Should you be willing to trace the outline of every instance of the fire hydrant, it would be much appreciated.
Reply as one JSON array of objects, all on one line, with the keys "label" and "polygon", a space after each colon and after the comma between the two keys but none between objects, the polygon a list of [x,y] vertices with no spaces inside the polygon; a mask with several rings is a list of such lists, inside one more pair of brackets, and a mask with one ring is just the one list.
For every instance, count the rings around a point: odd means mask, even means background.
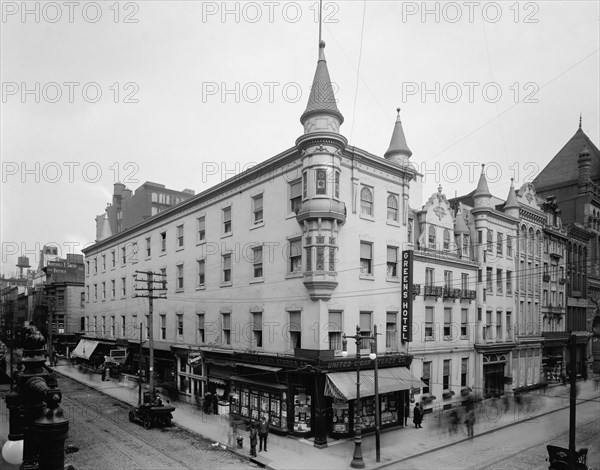
[{"label": "fire hydrant", "polygon": [[238,434],[237,439],[236,437],[237,443],[237,447],[238,449],[242,449],[243,447],[243,438],[242,436]]}]

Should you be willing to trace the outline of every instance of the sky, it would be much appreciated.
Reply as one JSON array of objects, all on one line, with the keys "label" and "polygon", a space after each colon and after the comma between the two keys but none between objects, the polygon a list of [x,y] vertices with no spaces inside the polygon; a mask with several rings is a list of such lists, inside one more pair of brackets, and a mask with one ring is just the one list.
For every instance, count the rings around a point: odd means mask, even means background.
[{"label": "sky", "polygon": [[[200,1],[20,2],[3,1],[0,38],[2,96],[0,118],[0,155],[2,163],[1,208],[2,275],[14,274],[18,256],[28,256],[33,267],[37,267],[39,249],[46,244],[58,246],[60,255],[79,251],[95,241],[95,219],[111,200],[113,184],[120,181],[133,190],[149,180],[176,190],[193,189],[198,193],[293,146],[302,131],[299,119],[306,106],[318,56],[319,26],[317,1],[204,2]],[[423,202],[441,186],[448,198],[474,190],[484,162],[492,194],[506,198],[512,176],[517,188],[534,178],[577,130],[581,114],[584,131],[598,147],[600,123],[600,1],[483,2],[323,1],[322,37],[339,108],[345,119],[340,132],[354,145],[382,157],[388,147],[399,106],[413,164],[424,176]]]}]

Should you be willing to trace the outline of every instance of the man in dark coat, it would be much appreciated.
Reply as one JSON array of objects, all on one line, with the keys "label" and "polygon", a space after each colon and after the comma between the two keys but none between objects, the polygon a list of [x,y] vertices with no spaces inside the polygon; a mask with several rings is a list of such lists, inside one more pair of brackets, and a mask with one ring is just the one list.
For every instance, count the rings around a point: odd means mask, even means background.
[{"label": "man in dark coat", "polygon": [[215,414],[219,414],[218,409],[219,404],[219,400],[216,392],[212,395],[212,399],[213,413]]},{"label": "man in dark coat", "polygon": [[408,401],[406,401],[404,405],[404,425],[407,426],[408,419],[410,414],[410,402]]},{"label": "man in dark coat", "polygon": [[257,441],[257,432],[256,425],[253,421],[251,425],[250,436],[250,456],[256,457],[257,455],[256,449]]},{"label": "man in dark coat", "polygon": [[416,428],[422,428],[421,424],[422,422],[423,411],[419,403],[416,403],[414,408],[413,415],[414,413],[413,422],[414,423]]},{"label": "man in dark coat", "polygon": [[269,421],[265,415],[263,415],[261,421],[259,425],[258,433],[259,439],[259,452],[263,451],[263,446],[265,453],[267,450],[267,442],[268,434],[270,429],[270,425]]}]

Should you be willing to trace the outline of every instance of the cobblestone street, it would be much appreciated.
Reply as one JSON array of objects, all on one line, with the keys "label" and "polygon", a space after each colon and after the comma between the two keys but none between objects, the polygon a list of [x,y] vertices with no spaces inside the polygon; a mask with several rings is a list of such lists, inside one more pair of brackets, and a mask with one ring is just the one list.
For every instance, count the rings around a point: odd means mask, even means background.
[{"label": "cobblestone street", "polygon": [[[69,435],[65,444],[77,447],[79,451],[66,455],[64,463],[74,465],[77,470],[109,470],[136,469],[152,470],[165,469],[235,469],[256,468],[253,464],[242,460],[229,451],[212,447],[212,442],[176,427],[144,429],[140,424],[128,422],[129,407],[123,403],[66,377],[58,376],[59,388],[63,393],[63,409],[70,422]],[[1,404],[2,421],[7,422],[7,411],[3,400]]]}]

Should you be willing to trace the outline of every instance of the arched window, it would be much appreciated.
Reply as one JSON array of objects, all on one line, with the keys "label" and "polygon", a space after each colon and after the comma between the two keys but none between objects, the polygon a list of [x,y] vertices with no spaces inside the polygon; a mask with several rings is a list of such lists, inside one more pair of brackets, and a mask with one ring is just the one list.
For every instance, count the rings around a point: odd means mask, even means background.
[{"label": "arched window", "polygon": [[538,230],[536,233],[536,238],[537,242],[536,253],[537,256],[541,256],[541,249],[543,241],[541,232]]},{"label": "arched window", "polygon": [[365,215],[373,216],[373,197],[372,190],[367,187],[363,187],[360,194],[361,200],[361,213]]},{"label": "arched window", "polygon": [[387,200],[387,219],[396,222],[399,220],[398,215],[398,200],[397,195],[389,194]]},{"label": "arched window", "polygon": [[436,231],[435,226],[431,225],[430,225],[428,230],[429,240],[429,248],[435,249],[436,247]]},{"label": "arched window", "polygon": [[448,229],[445,229],[443,235],[443,249],[445,250],[449,250],[450,238],[450,233]]},{"label": "arched window", "polygon": [[528,235],[529,249],[529,253],[532,254],[534,253],[535,249],[535,241],[533,228],[530,227],[529,230]]},{"label": "arched window", "polygon": [[520,242],[521,247],[521,251],[522,253],[526,253],[527,249],[527,236],[526,227],[523,225],[521,228],[521,235],[520,233],[521,239],[521,244]]}]

